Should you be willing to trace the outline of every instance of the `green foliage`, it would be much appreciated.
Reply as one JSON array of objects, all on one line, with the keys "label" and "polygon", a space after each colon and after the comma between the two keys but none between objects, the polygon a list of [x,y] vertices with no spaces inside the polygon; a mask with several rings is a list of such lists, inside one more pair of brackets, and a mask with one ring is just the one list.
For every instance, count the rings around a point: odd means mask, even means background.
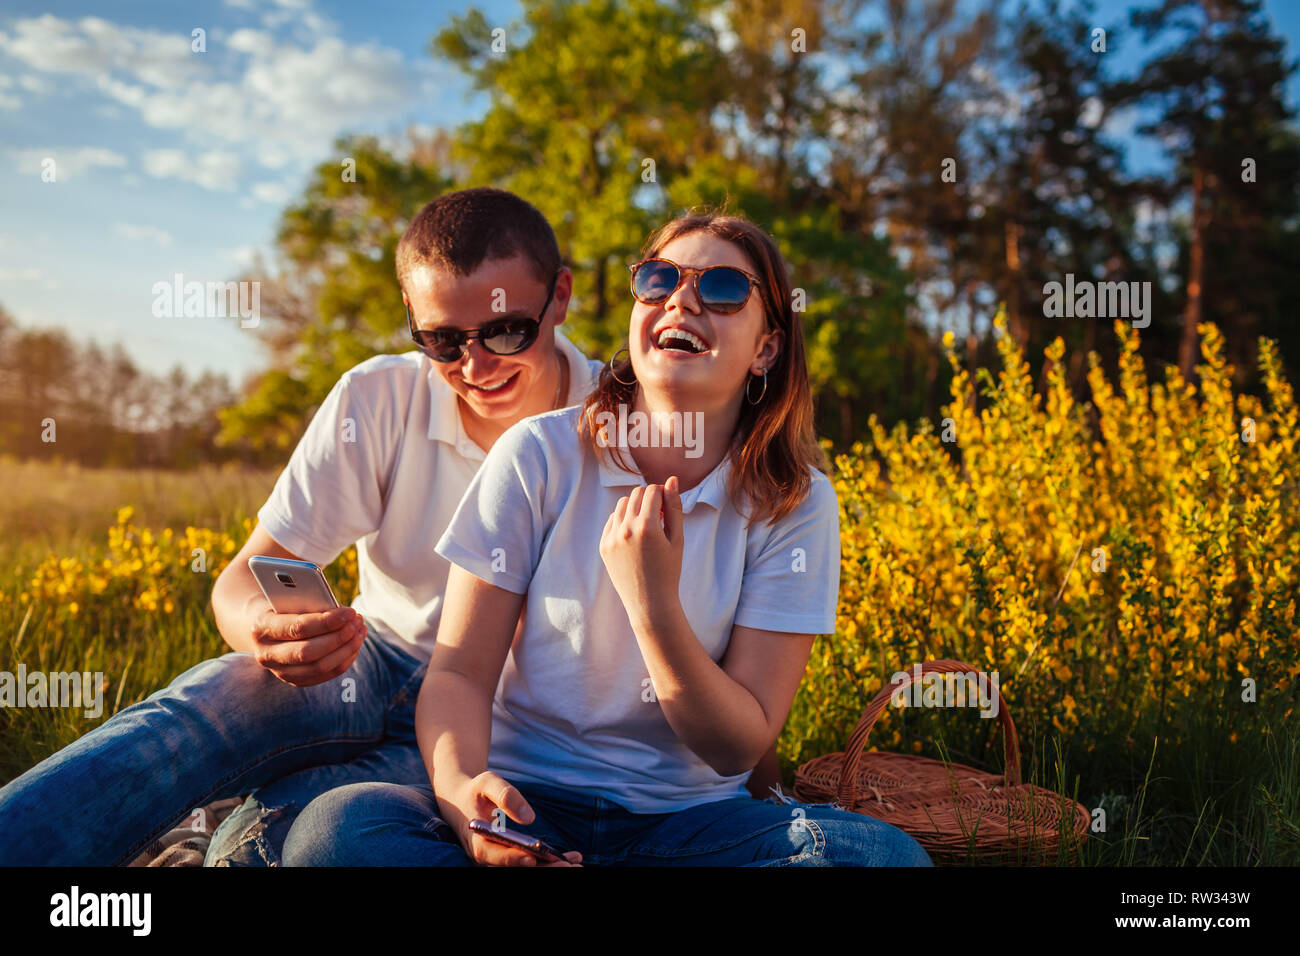
[{"label": "green foliage", "polygon": [[251,391],[240,404],[221,410],[218,414],[221,425],[219,440],[223,445],[261,451],[273,451],[276,457],[284,459],[296,443],[306,422],[304,411],[312,403],[308,385],[283,371],[273,369],[260,377]]},{"label": "green foliage", "polygon": [[[1237,385],[1249,389],[1255,333],[1272,332],[1289,358],[1298,340],[1281,307],[1296,279],[1297,139],[1282,98],[1287,70],[1254,0],[1233,6],[1215,42],[1174,25],[1187,2],[1136,19],[1173,42],[1128,82],[1116,82],[1081,37],[1096,18],[1088,4],[1035,0],[1008,14],[954,3],[827,3],[820,0],[521,0],[519,19],[502,31],[478,8],[454,17],[430,40],[431,53],[457,67],[487,102],[479,118],[403,150],[366,138],[344,139],[282,219],[277,242],[285,269],[262,287],[273,364],[284,374],[255,381],[243,408],[224,418],[223,441],[268,456],[292,435],[291,410],[298,404],[299,426],[343,370],[376,353],[408,348],[391,258],[409,216],[445,190],[476,185],[505,187],[527,198],[550,219],[576,281],[565,333],[590,355],[606,359],[623,343],[630,304],[626,270],[653,229],[693,206],[726,204],[776,235],[804,297],[803,317],[819,429],[842,449],[866,437],[869,413],[891,422],[935,416],[950,376],[932,328],[966,325],[962,355],[970,375],[994,351],[986,330],[996,302],[1006,301],[1011,333],[1034,357],[1058,334],[1077,356],[1097,348],[1108,363],[1118,359],[1095,323],[1060,324],[1041,315],[1042,284],[1068,273],[1152,284],[1150,352],[1172,360],[1187,281],[1172,282],[1161,250],[1189,248],[1179,224],[1190,163],[1208,171],[1206,262],[1203,314],[1227,330]],[[1150,129],[1170,133],[1184,153],[1166,178],[1128,176],[1108,118],[1113,111],[1139,100],[1157,108]],[[1241,155],[1258,158],[1259,183],[1238,183]],[[1068,372],[1073,392],[1083,393],[1087,369],[1076,359]],[[345,156],[356,161],[355,183],[339,174]]]},{"label": "green foliage", "polygon": [[523,23],[512,26],[505,53],[493,53],[491,32],[485,17],[475,9],[454,21],[433,40],[433,50],[459,66],[492,100],[483,118],[459,129],[455,152],[469,171],[469,184],[488,183],[514,191],[536,205],[552,223],[566,259],[575,272],[575,292],[566,333],[593,355],[610,356],[625,336],[628,304],[625,269],[650,231],[670,216],[662,184],[682,174],[691,162],[717,149],[709,123],[701,121],[722,98],[715,35],[701,20],[702,3],[594,0],[579,3],[523,3]]},{"label": "green foliage", "polygon": [[394,252],[411,214],[454,183],[442,170],[445,159],[436,153],[436,142],[402,159],[371,137],[352,137],[336,142],[336,155],[317,166],[301,199],[282,213],[276,243],[286,266],[278,276],[265,280],[263,297],[274,368],[255,379],[241,404],[222,412],[219,442],[271,460],[282,460],[304,430],[311,412],[345,371],[375,354],[405,349],[409,344],[405,313],[394,271]]}]

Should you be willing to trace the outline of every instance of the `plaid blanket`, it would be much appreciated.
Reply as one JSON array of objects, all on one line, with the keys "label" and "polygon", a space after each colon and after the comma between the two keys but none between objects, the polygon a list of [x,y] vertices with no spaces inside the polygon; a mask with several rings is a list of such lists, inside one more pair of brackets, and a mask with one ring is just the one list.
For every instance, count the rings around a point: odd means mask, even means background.
[{"label": "plaid blanket", "polygon": [[178,821],[174,827],[150,843],[146,848],[129,866],[136,867],[202,867],[213,834],[219,825],[245,801],[245,795],[212,802],[205,807],[195,809]]}]

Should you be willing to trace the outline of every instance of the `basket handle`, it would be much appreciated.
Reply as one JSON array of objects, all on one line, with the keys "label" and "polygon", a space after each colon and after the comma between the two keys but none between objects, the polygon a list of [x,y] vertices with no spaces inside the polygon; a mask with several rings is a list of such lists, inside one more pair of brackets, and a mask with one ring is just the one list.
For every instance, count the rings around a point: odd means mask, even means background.
[{"label": "basket handle", "polygon": [[[913,683],[914,673],[910,670],[906,672],[906,679],[897,684],[889,683],[881,689],[865,709],[845,748],[845,759],[842,767],[838,793],[840,805],[852,809],[856,804],[858,795],[857,772],[864,753],[864,746],[874,724],[896,691]],[[997,718],[1004,732],[1005,772],[1004,779],[1015,786],[1021,783],[1021,776],[1018,758],[1018,739],[1012,718],[999,689],[995,688],[999,706]],[[977,669],[961,661],[943,659],[921,662],[921,673],[980,673]]]}]

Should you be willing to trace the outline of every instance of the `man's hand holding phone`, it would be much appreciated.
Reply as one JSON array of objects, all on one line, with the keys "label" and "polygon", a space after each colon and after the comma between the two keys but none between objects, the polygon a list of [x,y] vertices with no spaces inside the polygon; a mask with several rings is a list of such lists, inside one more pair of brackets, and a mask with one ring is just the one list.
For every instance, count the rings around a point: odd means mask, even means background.
[{"label": "man's hand holding phone", "polygon": [[470,828],[470,820],[493,821],[495,811],[501,809],[510,820],[527,825],[535,819],[535,814],[518,789],[496,773],[486,771],[476,777],[463,779],[448,788],[445,794],[440,787],[436,795],[442,817],[453,828],[468,856],[477,864],[508,866],[580,866],[582,857],[578,851],[563,852],[564,860],[544,863],[536,854],[517,846],[508,846],[494,841]]},{"label": "man's hand holding phone", "polygon": [[319,566],[307,561],[267,555],[254,555],[248,559],[248,566],[268,606],[254,616],[251,632],[256,660],[281,680],[295,686],[311,686],[331,680],[347,670],[360,652],[367,630],[361,615],[352,608],[339,605]]},{"label": "man's hand holding phone", "polygon": [[346,672],[359,654],[367,632],[366,625],[360,614],[351,607],[337,607],[326,611],[280,615],[269,607],[255,618],[252,630],[256,661],[281,680],[295,686],[310,686],[326,682]]}]

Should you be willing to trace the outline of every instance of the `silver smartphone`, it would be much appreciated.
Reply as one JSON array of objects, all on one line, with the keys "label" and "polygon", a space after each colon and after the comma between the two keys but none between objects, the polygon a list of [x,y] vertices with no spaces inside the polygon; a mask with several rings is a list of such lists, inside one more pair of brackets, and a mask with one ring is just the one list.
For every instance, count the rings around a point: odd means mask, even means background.
[{"label": "silver smartphone", "polygon": [[267,556],[253,556],[248,559],[248,565],[263,592],[277,614],[298,614],[328,611],[339,606],[319,566],[310,562]]}]

